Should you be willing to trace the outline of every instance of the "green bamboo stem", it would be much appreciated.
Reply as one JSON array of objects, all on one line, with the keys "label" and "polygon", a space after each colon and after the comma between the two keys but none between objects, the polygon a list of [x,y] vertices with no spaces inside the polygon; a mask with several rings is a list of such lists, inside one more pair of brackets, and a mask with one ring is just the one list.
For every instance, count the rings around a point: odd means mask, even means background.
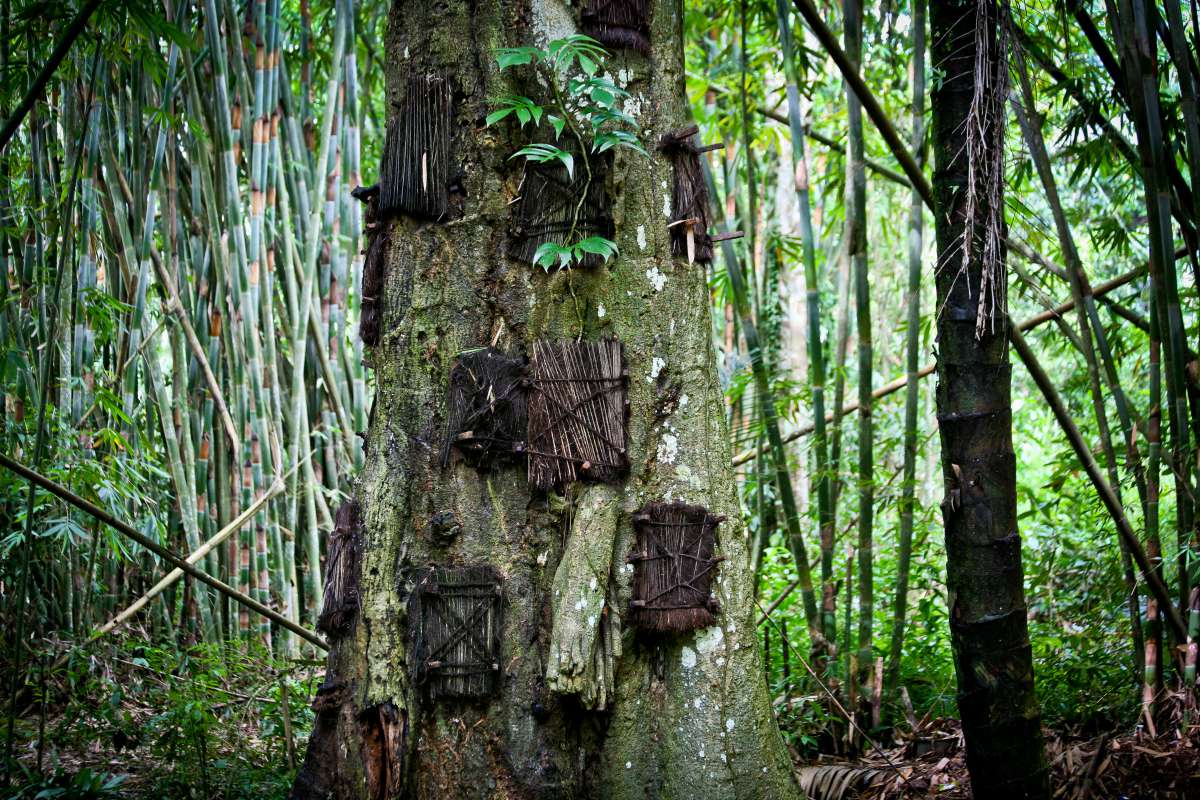
[{"label": "green bamboo stem", "polygon": [[[776,484],[788,534],[788,543],[801,580],[801,591],[810,638],[816,641],[821,629],[812,581],[811,570],[793,490],[786,452],[780,432],[773,394],[770,388],[754,321],[752,317],[746,283],[738,258],[730,241],[723,239],[721,249],[734,297],[734,304],[750,356],[757,397],[773,460]],[[707,161],[702,159],[701,163],[711,196],[715,199],[719,198]],[[717,227],[723,231],[725,226],[722,221]]]},{"label": "green bamboo stem", "polygon": [[[874,449],[873,418],[872,414],[873,338],[871,323],[870,288],[867,252],[866,185],[861,101],[849,85],[846,90],[848,132],[846,194],[846,237],[855,278],[855,309],[858,357],[859,424],[858,429],[858,598],[858,678],[865,692],[870,692],[868,676],[873,660],[871,651],[874,613],[873,593]],[[843,5],[843,22],[846,53],[855,72],[859,71],[862,55],[862,7],[858,0],[846,0]]]},{"label": "green bamboo stem", "polygon": [[[918,379],[919,361],[921,279],[922,268],[924,209],[920,194],[913,189],[910,194],[908,237],[908,268],[906,292],[906,377],[901,494],[898,506],[899,522],[896,582],[892,627],[885,683],[885,695],[893,697],[898,683],[906,619],[914,521],[919,393]],[[911,0],[911,15],[913,55],[911,63],[912,97],[912,124],[911,149],[922,161],[924,136],[926,26],[925,0]]]}]

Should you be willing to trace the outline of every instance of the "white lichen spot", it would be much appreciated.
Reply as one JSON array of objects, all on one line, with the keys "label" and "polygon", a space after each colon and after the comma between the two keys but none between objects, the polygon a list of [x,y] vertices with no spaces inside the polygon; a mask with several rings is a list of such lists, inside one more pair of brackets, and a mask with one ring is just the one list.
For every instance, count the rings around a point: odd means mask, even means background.
[{"label": "white lichen spot", "polygon": [[668,188],[668,183],[665,179],[661,181],[661,186],[664,190]]},{"label": "white lichen spot", "polygon": [[698,754],[699,758],[703,759],[707,756],[704,750],[700,750]]},{"label": "white lichen spot", "polygon": [[762,771],[764,774],[768,773],[768,767],[764,766],[763,768],[762,766]]},{"label": "white lichen spot", "polygon": [[650,383],[657,379],[659,375],[666,366],[665,360],[659,357],[654,357],[652,360],[652,366],[647,378],[647,383]]},{"label": "white lichen spot", "polygon": [[732,718],[728,718],[725,723],[726,731],[731,732],[735,729],[735,720]]},{"label": "white lichen spot", "polygon": [[592,577],[589,584],[589,590],[593,591],[597,588],[598,584],[596,578]]},{"label": "white lichen spot", "polygon": [[719,755],[722,762],[723,763],[727,763],[728,760],[726,755],[723,753]]},{"label": "white lichen spot", "polygon": [[689,670],[695,667],[697,660],[697,652],[690,647],[684,646],[681,652],[681,663],[683,668]]},{"label": "white lichen spot", "polygon": [[[632,769],[632,763],[628,760],[625,765],[626,769]],[[765,767],[764,769],[764,773],[766,771]]]},{"label": "white lichen spot", "polygon": [[671,198],[669,194],[663,193],[663,211],[664,217],[669,219],[671,216]]},{"label": "white lichen spot", "polygon": [[537,558],[537,562],[539,566],[545,566],[548,559],[548,555],[549,551],[547,550],[539,554]]},{"label": "white lichen spot", "polygon": [[587,626],[590,628],[595,626],[596,622],[596,618],[594,615],[590,615],[587,620]]},{"label": "white lichen spot", "polygon": [[660,292],[664,288],[666,280],[666,276],[655,266],[647,270],[645,274],[648,280],[654,288],[656,292]]},{"label": "white lichen spot", "polygon": [[693,706],[697,709],[701,709],[703,705],[704,699],[703,697],[696,697],[693,702]]},{"label": "white lichen spot", "polygon": [[574,606],[575,610],[580,611],[585,608],[586,604],[584,599],[580,599]]},{"label": "white lichen spot", "polygon": [[722,643],[724,636],[724,632],[722,628],[718,626],[712,626],[701,631],[696,637],[696,649],[702,654],[707,654],[715,650]]},{"label": "white lichen spot", "polygon": [[678,454],[678,438],[674,434],[666,433],[659,444],[657,451],[657,458],[660,463],[673,464]]},{"label": "white lichen spot", "polygon": [[690,400],[689,396],[685,393],[680,396],[678,403],[680,409],[686,408]]},{"label": "white lichen spot", "polygon": [[647,245],[646,231],[644,226],[640,225],[637,228],[637,243],[640,249],[644,251],[646,249]]},{"label": "white lichen spot", "polygon": [[669,335],[673,336],[675,331],[675,321],[673,318],[670,322],[669,331]]},{"label": "white lichen spot", "polygon": [[618,72],[618,78],[619,82],[623,85],[627,85],[630,79],[628,70],[624,68],[620,68]]}]

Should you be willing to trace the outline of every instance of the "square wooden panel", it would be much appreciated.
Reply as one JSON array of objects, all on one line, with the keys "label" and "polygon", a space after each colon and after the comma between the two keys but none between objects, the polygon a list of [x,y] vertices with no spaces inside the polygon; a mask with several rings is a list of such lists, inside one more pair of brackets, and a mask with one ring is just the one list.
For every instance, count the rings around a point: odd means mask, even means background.
[{"label": "square wooden panel", "polygon": [[587,0],[582,13],[582,32],[611,48],[627,48],[648,56],[651,50],[650,31],[651,0]]},{"label": "square wooden panel", "polygon": [[674,177],[670,230],[673,256],[686,258],[689,262],[711,263],[714,254],[713,240],[709,234],[709,195],[700,160],[701,149],[694,142],[699,127],[694,125],[662,135],[657,148],[672,162]]},{"label": "square wooden panel", "polygon": [[627,446],[628,374],[624,367],[623,348],[617,339],[593,342],[535,342],[531,356],[528,404],[528,436],[527,445],[529,482],[541,492],[563,486],[582,478],[606,482],[618,482],[628,470]]},{"label": "square wooden panel", "polygon": [[499,571],[489,565],[456,568],[434,567],[419,572],[410,607],[410,628],[416,683],[424,687],[429,698],[483,698],[491,695],[499,688],[502,626],[502,581]]},{"label": "square wooden panel", "polygon": [[[606,189],[610,158],[606,155],[590,154],[592,178],[588,184],[580,155],[575,157],[575,173],[572,178],[560,162],[539,164],[527,161],[514,208],[507,254],[516,260],[532,264],[537,250],[547,240],[565,247],[569,238],[574,241],[593,236],[613,239],[615,230]],[[600,266],[604,260],[600,255],[588,254],[581,264],[586,267]],[[584,194],[585,182],[588,188],[577,221],[575,216],[580,196]],[[570,236],[574,220],[575,236]]]},{"label": "square wooden panel", "polygon": [[633,516],[636,538],[636,551],[627,558],[635,566],[629,616],[632,625],[645,630],[663,633],[677,633],[713,625],[720,606],[710,592],[717,565],[724,558],[716,556],[716,526],[725,519],[712,515],[704,507],[682,503],[649,502]]},{"label": "square wooden panel", "polygon": [[408,81],[404,98],[398,105],[397,114],[389,120],[380,174],[379,212],[384,218],[402,214],[424,219],[441,220],[448,215],[450,186],[452,181],[451,146],[452,101],[450,81],[438,76],[417,75]]},{"label": "square wooden panel", "polygon": [[521,357],[513,357],[493,348],[484,348],[460,355],[450,374],[447,398],[447,431],[442,456],[443,466],[448,465],[452,449],[457,451],[468,463],[481,468],[502,464],[520,458],[527,427],[525,360]]},{"label": "square wooden panel", "polygon": [[329,539],[328,552],[325,567],[325,580],[322,609],[317,622],[317,629],[331,636],[340,636],[351,630],[358,613],[360,602],[361,563],[363,544],[363,526],[361,508],[356,500],[350,499],[341,505],[335,515],[335,528]]}]

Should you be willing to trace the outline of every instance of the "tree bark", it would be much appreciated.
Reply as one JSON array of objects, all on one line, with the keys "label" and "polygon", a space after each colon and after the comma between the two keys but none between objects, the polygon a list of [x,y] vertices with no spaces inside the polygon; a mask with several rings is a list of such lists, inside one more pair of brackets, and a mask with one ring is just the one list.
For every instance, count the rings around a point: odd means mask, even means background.
[{"label": "tree bark", "polygon": [[[976,798],[1048,797],[1047,773],[1028,635],[1016,507],[1015,458],[1012,447],[1010,377],[1004,305],[1006,279],[1003,247],[986,265],[982,243],[988,235],[1003,238],[1003,231],[986,227],[1002,223],[1001,211],[1003,175],[986,194],[978,182],[972,187],[970,168],[999,162],[1005,95],[980,80],[1001,81],[1007,67],[999,35],[998,8],[994,0],[936,0],[930,4],[932,64],[944,76],[931,93],[935,166],[934,213],[937,246],[938,414],[946,495],[943,506],[947,553],[947,587],[960,710],[973,791]],[[978,125],[984,158],[972,164],[964,139],[971,125]],[[980,300],[985,270],[990,270],[995,292]]]},{"label": "tree bark", "polygon": [[[640,139],[651,157],[622,151],[615,156],[609,189],[620,255],[603,267],[548,272],[505,258],[512,200],[521,192],[521,166],[508,156],[532,139],[514,123],[485,127],[490,96],[545,92],[535,81],[498,72],[493,50],[500,47],[545,45],[579,30],[578,7],[555,0],[519,2],[449,0],[436,4],[397,1],[387,39],[389,101],[400,100],[410,74],[443,74],[454,88],[452,151],[465,197],[461,217],[444,222],[390,221],[379,344],[368,351],[377,386],[363,469],[355,488],[364,521],[360,611],[353,631],[333,646],[327,679],[345,683],[347,695],[321,716],[293,795],[298,797],[531,798],[768,798],[800,796],[769,704],[755,632],[747,540],[739,520],[721,389],[716,377],[704,267],[672,257],[669,233],[672,169],[653,147],[661,134],[687,125],[690,115],[684,91],[681,8],[678,0],[652,2],[650,57],[622,49],[605,66],[613,81],[631,93],[624,110],[637,116]],[[542,494],[527,484],[524,464],[483,472],[459,462],[441,467],[447,381],[457,353],[486,344],[527,354],[536,340],[592,340],[619,337],[629,373],[628,476],[619,486],[576,483],[565,493]],[[494,695],[474,702],[423,699],[410,673],[408,595],[412,570],[429,565],[490,565],[502,573],[501,677]],[[667,638],[635,633],[625,622],[631,589],[632,514],[646,502],[670,499],[699,504],[726,518],[716,534],[722,562],[712,589],[722,608],[713,627]],[[452,516],[455,536],[439,536]]]}]

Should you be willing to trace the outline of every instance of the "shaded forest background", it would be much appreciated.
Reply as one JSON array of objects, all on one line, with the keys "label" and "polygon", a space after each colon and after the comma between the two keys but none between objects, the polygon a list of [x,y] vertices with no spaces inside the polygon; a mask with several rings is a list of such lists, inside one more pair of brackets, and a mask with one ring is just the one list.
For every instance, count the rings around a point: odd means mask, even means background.
[{"label": "shaded forest background", "polygon": [[[1,451],[181,555],[219,539],[197,563],[300,628],[314,630],[320,609],[323,562],[335,510],[354,480],[374,390],[358,336],[364,215],[350,190],[375,181],[388,115],[382,80],[387,2],[294,0],[52,4],[5,0],[0,15],[0,118],[16,119],[0,159],[0,335]],[[749,281],[746,297],[736,297],[724,260],[710,272],[712,323],[757,574],[766,675],[785,736],[800,760],[870,749],[822,693],[831,687],[865,730],[886,741],[893,722],[941,718],[957,714],[947,608],[934,380],[920,379],[907,420],[904,385],[911,339],[921,368],[935,358],[932,221],[875,125],[850,121],[843,77],[787,2],[686,2],[687,90],[704,141],[726,143],[709,157],[724,225],[747,233],[731,247]],[[14,785],[78,784],[81,795],[142,791],[158,796],[284,796],[313,719],[309,704],[325,663],[314,643],[187,578],[160,587],[166,568],[151,552],[8,470],[0,470],[0,568],[7,750]],[[1134,113],[1089,32],[1120,51],[1102,4],[1030,1],[1012,7],[1005,206],[1010,277],[1007,311],[1015,321],[1041,319],[1026,335],[1149,552],[1155,537],[1181,616],[1188,621],[1196,453],[1185,432],[1197,374],[1187,347],[1156,382],[1159,312],[1146,273],[1155,221],[1148,216]],[[1013,375],[1013,425],[1030,636],[1044,723],[1072,737],[1142,729],[1178,738],[1194,717],[1190,691],[1175,696],[1146,665],[1173,661],[1144,653],[1161,635],[1109,514],[1035,384],[1019,365]],[[1166,231],[1178,260],[1179,344],[1197,340],[1193,192],[1197,11],[1167,2],[1155,84],[1173,176],[1165,188],[1175,209]],[[913,11],[906,2],[884,2],[862,16],[862,75],[904,142],[926,143],[926,113],[913,114]],[[778,416],[803,542],[789,528],[740,309],[756,329],[769,406]],[[811,641],[796,555],[803,547],[828,641]],[[1076,275],[1096,289],[1083,332],[1073,312],[1046,313],[1081,290]],[[42,90],[38,75],[83,12],[87,22]],[[1156,438],[1175,405],[1185,431],[1173,461]],[[909,251],[915,245],[920,267],[919,312],[910,316]],[[854,205],[854,130],[863,138],[861,217]],[[814,384],[831,418],[824,437],[814,436]],[[820,2],[818,12],[841,39],[844,8]],[[811,190],[811,232],[805,227],[797,187]],[[857,405],[877,392],[866,426]],[[1156,505],[1146,500],[1147,483],[1162,483]],[[904,478],[906,432],[914,478]],[[927,230],[912,238],[913,207]],[[922,83],[940,79],[923,58]],[[907,600],[896,636],[897,596]]]}]

